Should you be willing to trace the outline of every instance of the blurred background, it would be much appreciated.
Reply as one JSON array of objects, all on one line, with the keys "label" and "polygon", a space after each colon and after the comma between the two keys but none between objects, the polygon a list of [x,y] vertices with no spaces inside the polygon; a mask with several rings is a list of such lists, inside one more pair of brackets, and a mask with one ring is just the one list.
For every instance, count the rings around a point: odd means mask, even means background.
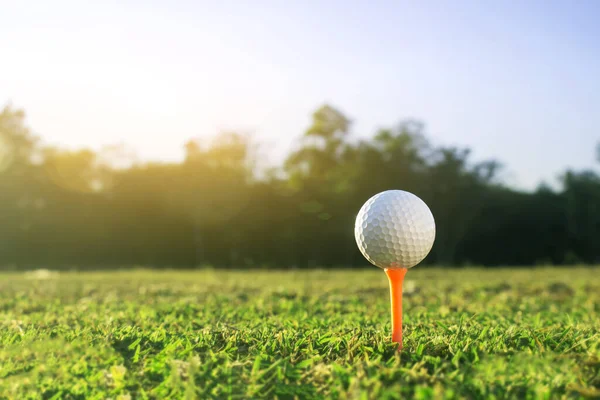
[{"label": "blurred background", "polygon": [[598,2],[445,2],[241,1],[206,2],[164,1],[87,2],[61,0],[2,2],[0,24],[0,269],[55,268],[184,267],[259,268],[366,267],[353,238],[354,217],[363,203],[380,190],[401,189],[415,193],[429,204],[437,223],[437,241],[425,263],[448,266],[479,266],[589,264],[600,262],[600,133],[600,31]]}]

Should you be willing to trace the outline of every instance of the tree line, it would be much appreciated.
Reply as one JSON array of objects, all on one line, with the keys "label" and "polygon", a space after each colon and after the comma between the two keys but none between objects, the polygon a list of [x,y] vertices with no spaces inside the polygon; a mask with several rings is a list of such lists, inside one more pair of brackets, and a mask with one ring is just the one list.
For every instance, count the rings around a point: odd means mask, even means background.
[{"label": "tree line", "polygon": [[376,192],[397,188],[415,193],[430,206],[437,224],[436,242],[425,263],[449,266],[480,265],[591,264],[600,262],[600,177],[593,171],[564,171],[560,191],[542,185],[531,193],[508,188],[499,177],[502,165],[495,160],[473,161],[468,148],[437,146],[428,141],[421,122],[407,119],[392,127],[380,129],[372,138],[357,140],[351,136],[351,120],[334,107],[325,104],[314,111],[308,127],[282,165],[269,168],[258,168],[255,144],[249,136],[227,131],[209,142],[190,140],[185,147],[185,159],[180,163],[134,162],[117,147],[95,152],[88,150],[71,151],[43,145],[27,126],[24,112],[7,105],[0,113],[0,268],[71,268],[90,269],[135,266],[188,268],[206,265],[228,268],[351,267],[368,265],[355,245],[353,233],[354,218],[362,204]]}]

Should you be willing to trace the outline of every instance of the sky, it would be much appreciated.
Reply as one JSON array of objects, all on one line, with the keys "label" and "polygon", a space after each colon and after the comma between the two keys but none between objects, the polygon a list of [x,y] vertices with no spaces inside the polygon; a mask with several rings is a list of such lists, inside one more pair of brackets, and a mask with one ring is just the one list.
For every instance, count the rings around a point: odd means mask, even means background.
[{"label": "sky", "polygon": [[226,129],[252,134],[263,145],[261,154],[274,162],[280,162],[310,123],[311,112],[327,101],[353,120],[352,133],[357,138],[368,138],[379,128],[392,126],[407,117],[423,121],[432,144],[472,148],[473,161],[494,159],[506,166],[502,176],[507,184],[528,191],[543,181],[552,184],[565,169],[597,168],[594,147],[600,139],[600,2],[591,0],[572,2],[412,1],[216,1],[146,0],[142,1],[0,0],[0,106],[9,103],[26,111],[28,126],[48,144],[75,149],[85,147],[97,150],[107,145],[124,144],[145,160],[180,160],[185,142],[191,138],[209,138]]}]

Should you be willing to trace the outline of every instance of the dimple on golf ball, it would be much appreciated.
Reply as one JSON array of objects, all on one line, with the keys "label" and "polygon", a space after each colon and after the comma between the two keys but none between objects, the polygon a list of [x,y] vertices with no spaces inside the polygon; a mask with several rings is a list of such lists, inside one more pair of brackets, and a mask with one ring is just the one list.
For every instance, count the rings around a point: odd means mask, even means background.
[{"label": "dimple on golf ball", "polygon": [[434,218],[428,206],[418,197],[412,193],[400,190],[389,190],[377,194],[370,198],[362,207],[357,216],[355,224],[355,238],[359,248],[364,257],[373,264],[383,269],[411,268],[423,260],[430,251],[433,245],[436,231]]}]

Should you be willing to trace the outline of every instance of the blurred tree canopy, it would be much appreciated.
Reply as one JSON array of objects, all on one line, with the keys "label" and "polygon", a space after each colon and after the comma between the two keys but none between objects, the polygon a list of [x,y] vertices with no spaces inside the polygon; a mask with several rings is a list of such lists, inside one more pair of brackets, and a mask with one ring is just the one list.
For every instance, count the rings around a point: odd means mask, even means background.
[{"label": "blurred tree canopy", "polygon": [[600,178],[594,171],[566,171],[558,192],[542,185],[533,193],[519,192],[503,185],[497,176],[502,167],[496,160],[472,161],[469,149],[437,146],[428,141],[421,122],[407,119],[392,127],[382,128],[370,140],[357,140],[351,136],[352,121],[339,110],[326,104],[314,111],[312,120],[281,167],[260,174],[256,165],[256,144],[249,137],[233,132],[222,133],[211,142],[192,140],[186,144],[183,163],[139,163],[119,145],[98,153],[89,150],[71,151],[41,145],[26,125],[24,112],[7,105],[0,113],[0,268],[70,268],[93,269],[137,265],[157,267],[193,267],[205,264],[226,267],[324,267],[368,265],[354,243],[353,228],[355,215],[366,200],[377,192],[389,189],[411,190],[430,205],[437,223],[436,243],[425,263],[452,266],[476,264],[485,266],[582,263],[600,262]]}]

